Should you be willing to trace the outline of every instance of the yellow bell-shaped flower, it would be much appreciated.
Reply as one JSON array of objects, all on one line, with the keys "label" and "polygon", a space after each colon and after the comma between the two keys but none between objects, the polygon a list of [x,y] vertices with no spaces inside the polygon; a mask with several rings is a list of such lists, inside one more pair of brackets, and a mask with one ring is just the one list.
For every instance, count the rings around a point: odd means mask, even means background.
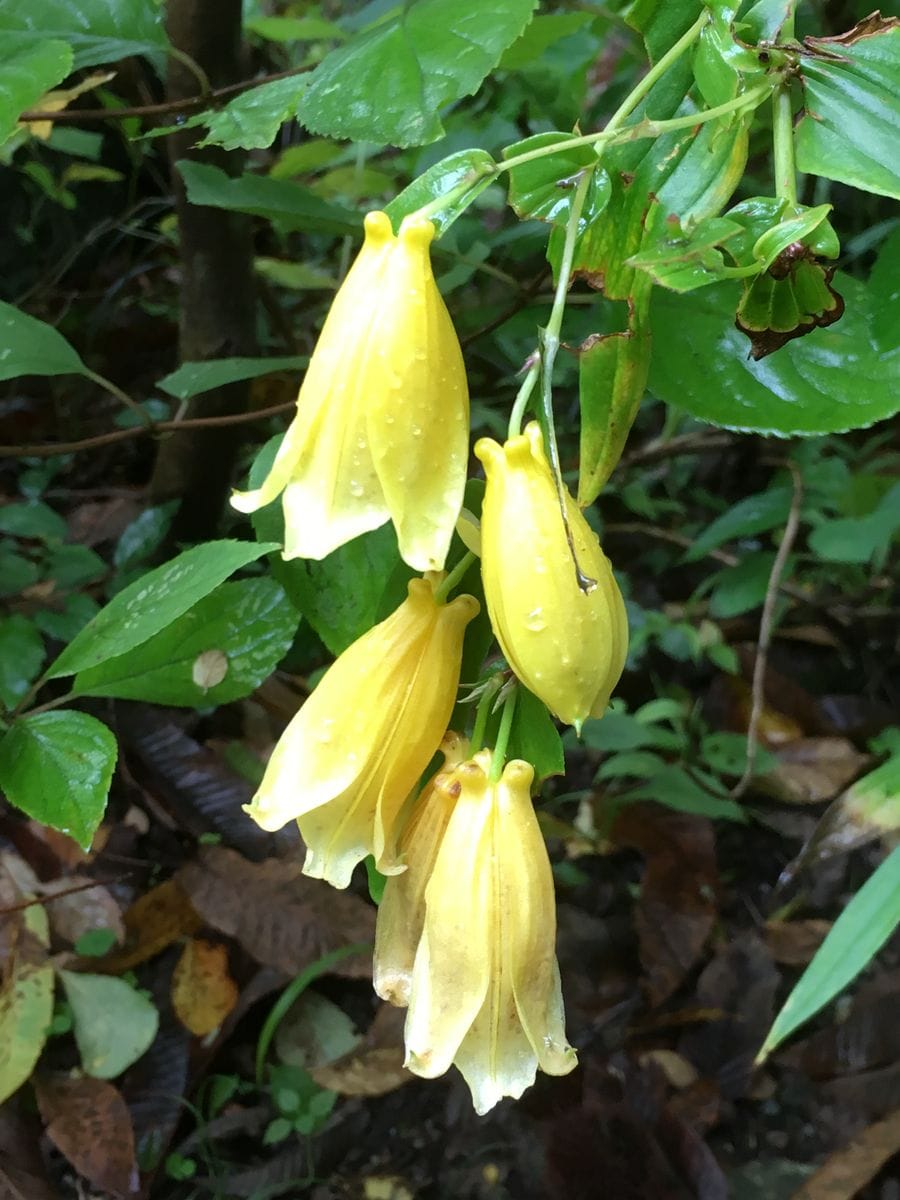
[{"label": "yellow bell-shaped flower", "polygon": [[562,720],[579,730],[587,716],[602,717],[625,663],[628,642],[627,619],[621,593],[597,537],[570,495],[565,492],[566,512],[580,572],[597,583],[586,592],[581,589],[567,538],[556,489],[538,424],[532,422],[522,434],[510,438],[502,447],[492,439],[481,438],[474,451],[485,467],[486,485],[481,519],[482,577],[492,627],[516,676]]},{"label": "yellow bell-shaped flower", "polygon": [[464,594],[445,604],[436,601],[432,582],[416,578],[409,583],[408,597],[392,615],[362,636],[339,656],[284,732],[271,757],[258,792],[246,810],[263,829],[276,830],[296,817],[307,849],[304,873],[342,888],[348,886],[354,866],[370,853],[384,874],[403,869],[396,859],[397,815],[439,746],[446,730],[457,694],[465,627],[478,611],[478,601]]},{"label": "yellow bell-shaped flower", "polygon": [[437,1077],[455,1063],[470,1086],[476,1111],[484,1114],[504,1096],[519,1097],[534,1081],[537,1069],[559,1076],[573,1070],[577,1057],[565,1038],[563,1006],[555,950],[555,903],[550,863],[530,798],[533,767],[519,759],[508,762],[498,782],[490,782],[491,752],[482,751],[446,776],[459,785],[459,795],[442,838],[425,892],[425,919],[413,966],[405,1034],[408,1069],[426,1078]]},{"label": "yellow bell-shaped flower", "polygon": [[413,965],[425,918],[425,892],[443,836],[462,788],[454,771],[468,756],[468,740],[451,731],[445,737],[440,748],[445,760],[443,768],[431,779],[416,800],[399,841],[399,857],[407,869],[387,879],[378,912],[373,964],[373,983],[376,994],[403,1008],[408,1004]]},{"label": "yellow bell-shaped flower", "polygon": [[365,217],[365,243],[332,304],[301,387],[296,414],[264,483],[255,491],[234,494],[232,504],[242,512],[252,512],[284,493],[285,535],[284,557],[321,559],[342,544],[393,519],[402,556],[417,571],[442,570],[462,502],[468,458],[468,391],[460,346],[448,312],[432,276],[429,249],[435,230],[430,221],[407,217],[397,237],[385,212],[371,212]]}]

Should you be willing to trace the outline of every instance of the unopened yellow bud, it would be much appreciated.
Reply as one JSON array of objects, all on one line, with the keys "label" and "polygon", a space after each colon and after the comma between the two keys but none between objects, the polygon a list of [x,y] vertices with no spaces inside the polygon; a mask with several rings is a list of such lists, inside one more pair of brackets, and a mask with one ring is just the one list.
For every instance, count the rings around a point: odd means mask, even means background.
[{"label": "unopened yellow bud", "polygon": [[517,677],[563,721],[579,728],[587,716],[602,716],[623,668],[627,652],[627,620],[622,597],[598,538],[566,491],[566,514],[580,573],[594,582],[586,592],[580,584],[539,426],[531,422],[523,434],[512,437],[502,446],[488,438],[479,439],[474,451],[485,467],[486,480],[481,529],[483,583],[491,622],[502,649]]},{"label": "unopened yellow bud", "polygon": [[272,755],[259,790],[247,811],[265,830],[275,830],[297,817],[307,851],[304,873],[346,888],[355,865],[370,853],[384,874],[403,869],[396,859],[397,817],[404,803],[442,741],[456,699],[465,627],[478,611],[477,601],[465,594],[446,604],[436,602],[432,582],[416,578],[410,582],[408,598],[392,615],[358,639],[340,655],[286,729]]},{"label": "unopened yellow bud", "polygon": [[550,864],[530,798],[533,767],[520,760],[508,762],[498,782],[490,782],[491,753],[482,751],[444,776],[459,785],[459,795],[444,832],[425,893],[425,919],[413,966],[406,1027],[407,1067],[418,1075],[433,1079],[455,1063],[468,1083],[477,1113],[485,1113],[504,1096],[519,1097],[534,1081],[537,1069],[559,1076],[573,1070],[577,1059],[565,1036],[563,1007],[555,951],[555,902]]},{"label": "unopened yellow bud", "polygon": [[366,216],[364,245],[334,300],[303,380],[296,414],[263,485],[254,492],[234,494],[232,502],[241,512],[254,512],[284,492],[285,536],[284,557],[322,558],[346,542],[393,519],[402,558],[417,571],[442,570],[462,502],[468,455],[468,396],[464,365],[455,330],[432,274],[429,249],[435,227],[428,221],[408,217],[395,237],[388,215],[373,211]]}]

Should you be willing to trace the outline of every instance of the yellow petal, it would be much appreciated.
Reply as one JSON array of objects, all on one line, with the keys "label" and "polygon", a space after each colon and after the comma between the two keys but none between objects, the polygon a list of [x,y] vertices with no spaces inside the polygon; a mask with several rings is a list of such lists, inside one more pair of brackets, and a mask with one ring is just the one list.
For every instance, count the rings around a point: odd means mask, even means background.
[{"label": "yellow petal", "polygon": [[519,678],[562,720],[578,727],[589,714],[601,715],[622,670],[627,649],[627,628],[622,600],[609,563],[595,534],[567,493],[566,508],[579,568],[597,584],[587,593],[580,589],[539,427],[532,422],[523,434],[509,439],[503,448],[487,437],[477,443],[474,451],[484,464],[487,482],[482,513],[482,573],[491,621],[502,650]]},{"label": "yellow petal", "polygon": [[443,836],[461,790],[454,770],[467,756],[468,742],[453,732],[446,735],[440,747],[445,759],[443,767],[430,781],[416,800],[400,841],[400,858],[406,869],[388,878],[378,910],[373,965],[373,984],[377,995],[395,1004],[405,1006],[408,1002],[413,965],[425,918],[425,893]]},{"label": "yellow petal", "polygon": [[368,425],[374,463],[397,531],[401,557],[419,571],[443,569],[462,500],[467,469],[469,416],[467,383],[460,346],[448,312],[433,277],[428,250],[434,233],[432,222],[407,220],[402,225],[390,270],[384,274],[383,319],[378,353],[368,367],[371,384]]}]

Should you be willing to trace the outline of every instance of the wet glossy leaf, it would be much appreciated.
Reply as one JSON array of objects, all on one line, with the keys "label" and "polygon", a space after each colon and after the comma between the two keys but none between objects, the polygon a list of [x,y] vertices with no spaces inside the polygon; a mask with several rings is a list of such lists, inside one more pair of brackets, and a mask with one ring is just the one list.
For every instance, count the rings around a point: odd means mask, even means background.
[{"label": "wet glossy leaf", "polygon": [[[275,580],[259,578],[223,584],[160,632],[127,653],[78,673],[74,682],[75,694],[147,700],[156,703],[203,707],[221,704],[249,694],[272,672],[291,645],[300,616]],[[219,654],[214,665],[208,657]]]},{"label": "wet glossy leaf", "polygon": [[0,785],[11,803],[39,821],[72,836],[84,849],[88,848],[103,815],[117,753],[116,740],[106,726],[86,713],[56,710],[23,717],[15,722],[0,742]]},{"label": "wet glossy leaf", "polygon": [[473,199],[487,187],[495,176],[495,162],[489,153],[479,149],[468,149],[450,155],[434,165],[417,178],[385,207],[396,230],[404,217],[471,180],[471,187],[466,188],[462,196],[431,217],[438,238],[447,230]]},{"label": "wet glossy leaf", "polygon": [[271,544],[221,540],[206,543],[184,552],[170,562],[144,575],[115,596],[66,648],[52,666],[48,677],[55,678],[87,669],[139,646],[179,617],[237,570],[277,547]]},{"label": "wet glossy leaf", "polygon": [[400,146],[421,145],[436,140],[444,132],[438,112],[442,106],[475,92],[487,74],[496,66],[504,50],[518,38],[532,17],[536,0],[508,0],[502,5],[487,8],[477,0],[418,0],[330,53],[314,71],[298,108],[298,117],[312,132],[342,139],[370,141]]},{"label": "wet glossy leaf", "polygon": [[[46,40],[34,41],[11,34],[3,38],[0,48],[0,72],[4,85],[0,93],[0,145],[15,131],[19,115],[25,110],[37,107],[41,97],[51,88],[66,77],[72,69],[72,49],[66,42],[59,40]],[[0,28],[3,19],[0,12]]]},{"label": "wet glossy leaf", "polygon": [[900,199],[900,108],[900,22],[897,17],[882,18],[876,12],[847,33],[835,38],[807,38],[804,44],[807,51],[799,60],[806,113],[795,130],[798,170],[828,178],[871,192]]},{"label": "wet glossy leaf", "polygon": [[280,371],[298,372],[308,364],[308,356],[277,357],[267,358],[228,358],[184,363],[175,371],[158,381],[157,387],[181,401],[233,382],[257,378]]},{"label": "wet glossy leaf", "polygon": [[767,1056],[799,1027],[833,999],[868,965],[900,922],[900,847],[896,847],[849,902],[835,923],[817,954],[794,988],[775,1020],[759,1055],[760,1060]]},{"label": "wet glossy leaf", "polygon": [[509,170],[509,203],[519,217],[537,219],[563,226],[567,223],[572,197],[581,172],[586,167],[594,168],[585,200],[582,220],[583,226],[601,214],[609,201],[612,186],[608,174],[597,166],[597,155],[593,146],[564,146],[575,135],[556,132],[548,132],[535,135],[505,148],[503,158],[513,158],[547,146],[563,143],[558,151]]},{"label": "wet glossy leaf", "polygon": [[45,44],[48,38],[57,38],[68,44],[74,53],[73,67],[77,69],[90,65],[111,62],[133,55],[146,55],[159,67],[163,67],[167,43],[161,9],[142,0],[118,0],[114,5],[105,0],[42,0],[39,6],[30,0],[5,0],[0,9],[0,35],[16,34],[36,45]]},{"label": "wet glossy leaf", "polygon": [[524,687],[519,687],[508,751],[508,758],[519,758],[531,763],[535,769],[535,782],[539,783],[550,776],[565,774],[565,760],[561,736],[545,705]]},{"label": "wet glossy leaf", "polygon": [[30,1076],[44,1046],[52,1013],[54,981],[52,967],[46,963],[44,950],[49,940],[47,915],[38,904],[23,910],[14,956],[6,965],[0,990],[0,1104],[4,1103]]},{"label": "wet glossy leaf", "polygon": [[30,686],[37,677],[45,654],[42,638],[34,624],[21,614],[15,614],[5,619],[0,619],[0,705],[11,711],[27,692]]},{"label": "wet glossy leaf", "polygon": [[136,1061],[148,1048],[155,1038],[159,1022],[159,1016],[153,1004],[123,979],[107,976],[60,971],[60,976],[72,1013],[74,1033],[84,1071],[89,1075],[101,1079],[112,1079],[119,1075]]},{"label": "wet glossy leaf", "polygon": [[186,186],[189,200],[193,204],[252,214],[277,223],[286,230],[301,229],[338,235],[359,233],[362,226],[362,215],[324,200],[300,185],[290,181],[249,174],[232,177],[213,165],[182,159],[177,165]]}]

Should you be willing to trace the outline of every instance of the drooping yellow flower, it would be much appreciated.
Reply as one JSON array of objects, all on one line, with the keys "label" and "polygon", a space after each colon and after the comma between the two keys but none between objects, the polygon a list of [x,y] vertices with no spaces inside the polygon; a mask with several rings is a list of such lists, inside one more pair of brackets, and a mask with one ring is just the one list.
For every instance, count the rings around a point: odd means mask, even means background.
[{"label": "drooping yellow flower", "polygon": [[566,1041],[559,975],[555,954],[555,905],[551,868],[529,794],[534,768],[519,759],[508,762],[498,783],[490,783],[491,752],[481,751],[446,776],[459,786],[459,795],[440,844],[425,892],[425,919],[413,966],[405,1035],[407,1068],[424,1077],[435,1078],[455,1063],[470,1086],[476,1111],[484,1114],[504,1096],[519,1097],[534,1081],[538,1067],[549,1074],[564,1075],[576,1066],[576,1054]]},{"label": "drooping yellow flower", "polygon": [[478,611],[477,600],[464,594],[445,604],[435,600],[433,584],[425,579],[411,580],[407,599],[392,615],[358,639],[340,655],[286,729],[272,755],[259,790],[247,811],[265,830],[276,830],[295,817],[307,847],[304,873],[342,888],[348,885],[354,866],[368,854],[374,855],[378,869],[386,873],[403,869],[396,861],[397,815],[435,752],[447,728],[457,692],[465,627]]},{"label": "drooping yellow flower", "polygon": [[597,584],[586,592],[580,587],[539,425],[530,423],[523,434],[512,437],[502,446],[488,438],[479,439],[474,451],[485,466],[486,481],[481,528],[483,582],[491,622],[501,647],[517,677],[561,719],[579,729],[587,716],[602,716],[621,674],[627,653],[627,619],[621,594],[597,537],[568,493],[564,497],[579,569]]},{"label": "drooping yellow flower", "polygon": [[468,755],[468,740],[451,731],[444,738],[441,747],[445,762],[443,767],[429,782],[416,800],[399,842],[399,856],[407,869],[387,879],[378,912],[373,965],[373,983],[376,994],[400,1007],[408,1004],[411,977],[416,950],[421,936],[425,914],[425,892],[443,836],[461,790],[455,771]]},{"label": "drooping yellow flower", "polygon": [[393,519],[403,559],[417,571],[442,570],[463,496],[468,456],[468,396],[464,365],[456,333],[431,271],[429,248],[435,229],[430,221],[407,217],[397,237],[385,212],[370,212],[365,219],[365,243],[332,304],[299,392],[297,413],[261,488],[232,496],[233,506],[250,513],[274,500],[282,492],[286,527],[284,557],[322,558],[346,542]]}]

